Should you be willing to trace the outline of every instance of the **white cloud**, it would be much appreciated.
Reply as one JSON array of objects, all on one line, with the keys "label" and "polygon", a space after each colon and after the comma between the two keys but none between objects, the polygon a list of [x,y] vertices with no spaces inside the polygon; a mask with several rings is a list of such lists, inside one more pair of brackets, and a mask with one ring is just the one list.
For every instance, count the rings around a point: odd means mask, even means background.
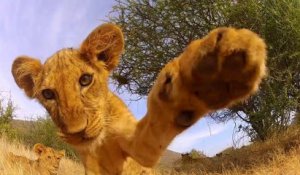
[{"label": "white cloud", "polygon": [[[191,128],[186,131],[175,138],[169,147],[170,150],[173,150],[179,152],[185,152],[189,151],[194,148],[196,148],[196,144],[201,141],[201,140],[218,134],[222,132],[226,127],[225,125],[221,125],[213,124],[210,126],[206,128],[200,128],[202,127],[201,124],[203,124],[204,120],[203,119],[202,123],[199,122],[197,123]],[[189,131],[190,129],[194,131]]]}]

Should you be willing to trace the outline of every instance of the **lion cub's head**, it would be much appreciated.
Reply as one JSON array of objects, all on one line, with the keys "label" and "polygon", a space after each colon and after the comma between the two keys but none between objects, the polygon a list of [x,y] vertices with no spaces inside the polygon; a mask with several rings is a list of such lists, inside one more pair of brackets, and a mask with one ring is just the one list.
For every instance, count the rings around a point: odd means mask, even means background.
[{"label": "lion cub's head", "polygon": [[28,172],[25,174],[30,174],[34,172],[41,174],[46,174],[56,175],[58,171],[59,167],[60,160],[65,156],[65,150],[57,151],[50,147],[47,147],[42,144],[39,143],[34,145],[33,150],[37,155],[38,158],[36,160],[32,160],[22,156],[16,155],[10,152],[7,156],[7,160],[14,165],[20,165],[24,168],[24,172]]},{"label": "lion cub's head", "polygon": [[65,155],[65,150],[57,151],[50,147],[47,147],[42,144],[38,143],[39,144],[35,144],[33,148],[33,151],[37,154],[38,158],[36,161],[38,163],[36,167],[37,171],[42,172],[46,171],[50,173],[51,174],[57,174],[57,173],[59,166],[60,161]]},{"label": "lion cub's head", "polygon": [[121,30],[116,26],[112,24],[104,24],[95,29],[83,42],[79,49],[62,49],[49,58],[43,65],[39,60],[25,56],[18,57],[14,62],[12,68],[12,73],[17,84],[21,88],[25,91],[28,97],[35,98],[47,109],[56,125],[60,128],[64,137],[72,137],[80,139],[91,139],[99,135],[107,119],[107,114],[109,110],[107,102],[108,88],[108,80],[109,72],[117,66],[119,58],[123,50],[124,40]]}]

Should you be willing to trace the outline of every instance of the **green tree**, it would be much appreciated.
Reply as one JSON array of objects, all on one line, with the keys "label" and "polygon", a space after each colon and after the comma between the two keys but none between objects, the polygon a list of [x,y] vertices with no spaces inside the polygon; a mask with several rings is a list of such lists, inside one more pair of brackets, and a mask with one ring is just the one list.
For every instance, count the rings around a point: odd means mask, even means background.
[{"label": "green tree", "polygon": [[219,121],[226,121],[232,119],[239,119],[246,122],[238,128],[244,131],[253,139],[265,140],[271,134],[281,132],[287,128],[295,112],[300,110],[299,106],[300,102],[299,92],[300,86],[300,54],[299,50],[300,46],[300,4],[299,0],[250,0],[246,1],[238,0],[225,0],[213,1],[189,0],[185,1],[179,0],[159,0],[155,1],[151,0],[117,0],[117,4],[114,8],[112,15],[111,20],[122,27],[126,38],[125,54],[123,56],[119,67],[112,76],[119,88],[125,89],[132,93],[142,96],[147,95],[155,79],[157,74],[165,63],[179,54],[189,42],[197,38],[201,38],[212,29],[221,26],[231,26],[241,28],[247,28],[256,32],[265,39],[268,46],[268,59],[269,77],[261,84],[259,93],[252,97],[247,101],[232,108],[228,109],[212,114],[213,118]]},{"label": "green tree", "polygon": [[8,138],[9,139],[16,139],[17,137],[17,132],[12,126],[12,122],[14,118],[15,107],[10,97],[6,101],[4,98],[0,98],[0,136],[4,136]]},{"label": "green tree", "polygon": [[300,0],[250,0],[248,1],[240,1],[233,10],[228,11],[227,16],[227,24],[237,27],[244,28],[248,28],[260,34],[266,41],[268,48],[268,62],[269,76],[262,84],[258,93],[245,102],[227,110],[223,111],[221,115],[217,114],[212,115],[220,120],[227,120],[233,118],[238,118],[246,122],[244,125],[239,126],[240,130],[246,131],[253,140],[264,140],[273,134],[279,133],[285,130],[289,125],[296,111],[299,111],[300,95],[300,49]]},{"label": "green tree", "polygon": [[125,52],[122,57],[121,62],[118,68],[114,73],[113,78],[116,80],[119,87],[125,87],[129,92],[143,96],[148,94],[150,88],[158,73],[167,62],[180,54],[190,41],[200,38],[206,34],[212,29],[223,24],[223,15],[221,12],[228,3],[222,0],[216,1],[210,0],[204,1],[190,0],[186,1],[180,0],[160,0],[156,1],[150,0],[117,0],[117,4],[114,8],[111,20],[121,26],[125,36]]}]

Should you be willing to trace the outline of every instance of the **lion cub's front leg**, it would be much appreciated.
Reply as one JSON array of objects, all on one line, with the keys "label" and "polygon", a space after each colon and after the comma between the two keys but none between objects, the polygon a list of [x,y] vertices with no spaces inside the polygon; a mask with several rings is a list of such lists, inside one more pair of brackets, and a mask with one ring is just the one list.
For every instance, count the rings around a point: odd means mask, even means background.
[{"label": "lion cub's front leg", "polygon": [[150,92],[148,99],[148,110],[146,115],[138,124],[131,147],[130,151],[133,158],[145,166],[153,166],[159,157],[175,136],[193,124],[200,118],[207,113],[217,109],[227,107],[247,97],[256,91],[261,80],[265,74],[266,47],[263,40],[259,38],[256,34],[248,30],[244,29],[239,30],[231,28],[219,28],[211,32],[204,38],[192,42],[181,55],[170,62],[163,68]]},{"label": "lion cub's front leg", "polygon": [[257,90],[259,84],[266,73],[265,61],[266,59],[266,47],[264,41],[254,33],[246,29],[221,28],[211,31],[205,38],[193,41],[180,56],[167,64],[161,72],[149,96],[148,104],[149,112],[156,116],[155,111],[160,108],[165,111],[168,110],[166,114],[168,119],[178,125],[184,128],[189,126],[198,120],[201,116],[210,111],[230,106],[236,102],[246,98]]}]

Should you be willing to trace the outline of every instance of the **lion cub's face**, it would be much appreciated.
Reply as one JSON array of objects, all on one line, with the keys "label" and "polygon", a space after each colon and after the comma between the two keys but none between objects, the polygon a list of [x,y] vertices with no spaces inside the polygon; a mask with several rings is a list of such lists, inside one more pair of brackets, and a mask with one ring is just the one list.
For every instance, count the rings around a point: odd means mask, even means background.
[{"label": "lion cub's face", "polygon": [[16,59],[13,64],[12,71],[15,80],[19,87],[23,89],[29,97],[38,99],[41,104],[47,109],[56,125],[60,128],[65,137],[78,137],[82,139],[88,139],[96,137],[101,131],[105,125],[106,118],[109,112],[107,99],[108,91],[108,80],[109,72],[117,65],[119,57],[123,50],[123,36],[121,30],[113,24],[105,24],[95,29],[85,40],[79,49],[62,49],[46,60],[44,66],[36,59],[23,56]]},{"label": "lion cub's face", "polygon": [[38,165],[38,171],[42,172],[45,170],[46,170],[51,174],[57,174],[59,166],[59,164],[61,160],[65,155],[65,150],[57,151],[50,147],[47,147],[41,144],[35,144],[33,150],[38,156],[38,158],[37,160],[39,164]]},{"label": "lion cub's face", "polygon": [[80,135],[83,137],[93,137],[98,134],[101,127],[104,123],[104,118],[107,113],[106,98],[108,90],[107,87],[107,80],[108,74],[104,66],[99,66],[99,68],[95,68],[83,59],[78,50],[69,49],[65,49],[58,52],[47,60],[43,67],[39,79],[39,84],[37,84],[38,93],[36,94],[36,98],[40,101],[50,114],[54,122],[60,127],[62,132],[66,134],[76,135]]}]

